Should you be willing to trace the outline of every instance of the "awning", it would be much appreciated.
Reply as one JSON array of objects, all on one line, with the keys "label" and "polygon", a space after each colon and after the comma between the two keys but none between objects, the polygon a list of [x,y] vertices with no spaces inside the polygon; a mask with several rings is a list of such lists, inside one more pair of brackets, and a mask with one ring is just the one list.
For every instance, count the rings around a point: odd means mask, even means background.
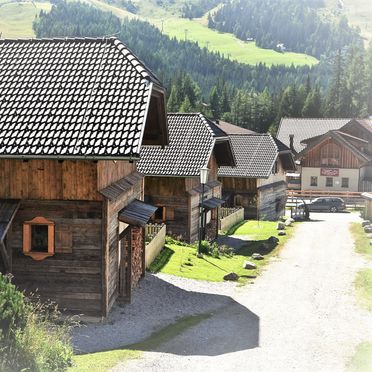
[{"label": "awning", "polygon": [[213,197],[209,199],[204,201],[203,203],[203,207],[206,209],[213,209],[218,207],[225,203],[225,200],[219,198]]},{"label": "awning", "polygon": [[119,212],[118,217],[120,221],[126,223],[130,225],[135,226],[145,227],[151,217],[155,212],[158,208],[151,205],[147,204],[142,201],[136,199],[133,201]]}]

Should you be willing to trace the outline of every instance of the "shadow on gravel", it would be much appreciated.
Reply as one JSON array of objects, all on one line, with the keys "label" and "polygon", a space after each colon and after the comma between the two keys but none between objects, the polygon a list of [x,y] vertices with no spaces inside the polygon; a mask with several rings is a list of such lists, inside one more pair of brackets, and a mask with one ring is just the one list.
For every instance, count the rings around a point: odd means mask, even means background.
[{"label": "shadow on gravel", "polygon": [[[81,329],[74,336],[75,351],[80,354],[101,351],[119,349],[128,349],[169,353],[180,355],[203,355],[214,356],[259,347],[259,317],[248,309],[228,296],[224,295],[196,292],[183,289],[151,274],[147,274],[133,294],[132,303],[124,305],[117,304],[104,324],[89,325],[85,328]],[[216,283],[211,283],[211,287]]]},{"label": "shadow on gravel", "polygon": [[181,355],[196,355],[213,356],[255,348],[259,346],[259,317],[255,314],[228,296],[187,291],[163,281],[159,278],[153,277],[159,287],[166,285],[168,292],[174,299],[173,305],[177,304],[177,299],[196,304],[199,309],[210,309],[212,303],[217,305],[215,309],[193,315],[181,317],[169,325],[155,332],[149,337],[141,342],[124,346],[125,349],[160,352]]}]

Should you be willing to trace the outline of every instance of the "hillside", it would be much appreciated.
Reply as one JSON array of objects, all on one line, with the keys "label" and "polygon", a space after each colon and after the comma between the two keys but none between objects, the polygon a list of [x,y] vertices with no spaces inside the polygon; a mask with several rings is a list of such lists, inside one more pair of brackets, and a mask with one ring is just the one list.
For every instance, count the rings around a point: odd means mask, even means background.
[{"label": "hillside", "polygon": [[[317,64],[317,59],[302,53],[280,53],[276,51],[257,47],[254,42],[243,42],[231,34],[208,29],[206,17],[191,19],[181,17],[184,0],[168,1],[171,5],[165,0],[161,6],[154,0],[147,1],[141,0],[133,1],[136,7],[135,13],[130,12],[122,5],[129,2],[110,1],[110,4],[102,0],[84,0],[88,3],[102,10],[110,11],[122,20],[126,17],[146,20],[156,26],[170,37],[174,37],[179,40],[185,39],[196,42],[202,47],[207,47],[209,51],[217,52],[232,60],[242,63],[254,65],[264,62],[267,66],[280,64],[288,66],[293,65],[297,66],[312,65]],[[3,4],[0,8],[0,31],[3,37],[9,38],[28,37],[34,36],[32,30],[32,22],[41,9],[49,11],[51,4],[44,2],[32,2],[28,1],[22,2],[0,0]]]},{"label": "hillside", "polygon": [[369,0],[326,0],[327,8],[334,14],[342,14],[347,16],[351,24],[355,26],[360,28],[362,36],[368,41],[372,41],[372,2]]}]

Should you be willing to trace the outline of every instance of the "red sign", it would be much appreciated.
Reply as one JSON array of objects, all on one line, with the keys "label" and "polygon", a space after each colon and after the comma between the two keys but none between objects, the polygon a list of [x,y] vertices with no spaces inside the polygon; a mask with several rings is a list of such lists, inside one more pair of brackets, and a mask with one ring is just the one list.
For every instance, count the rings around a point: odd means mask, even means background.
[{"label": "red sign", "polygon": [[338,177],[339,175],[339,169],[331,168],[321,168],[321,173],[320,171],[321,176],[334,177]]}]

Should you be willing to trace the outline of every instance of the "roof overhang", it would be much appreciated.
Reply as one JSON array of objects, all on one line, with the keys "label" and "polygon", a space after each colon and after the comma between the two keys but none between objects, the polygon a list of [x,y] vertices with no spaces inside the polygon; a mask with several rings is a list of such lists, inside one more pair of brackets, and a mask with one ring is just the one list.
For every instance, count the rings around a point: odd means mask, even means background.
[{"label": "roof overhang", "polygon": [[148,222],[153,214],[155,213],[158,208],[137,199],[135,199],[129,204],[121,210],[119,211],[118,216],[119,221],[128,224],[132,226],[145,227]]},{"label": "roof overhang", "polygon": [[213,197],[207,200],[203,201],[203,207],[208,210],[214,209],[224,204],[226,200],[215,197]]}]

